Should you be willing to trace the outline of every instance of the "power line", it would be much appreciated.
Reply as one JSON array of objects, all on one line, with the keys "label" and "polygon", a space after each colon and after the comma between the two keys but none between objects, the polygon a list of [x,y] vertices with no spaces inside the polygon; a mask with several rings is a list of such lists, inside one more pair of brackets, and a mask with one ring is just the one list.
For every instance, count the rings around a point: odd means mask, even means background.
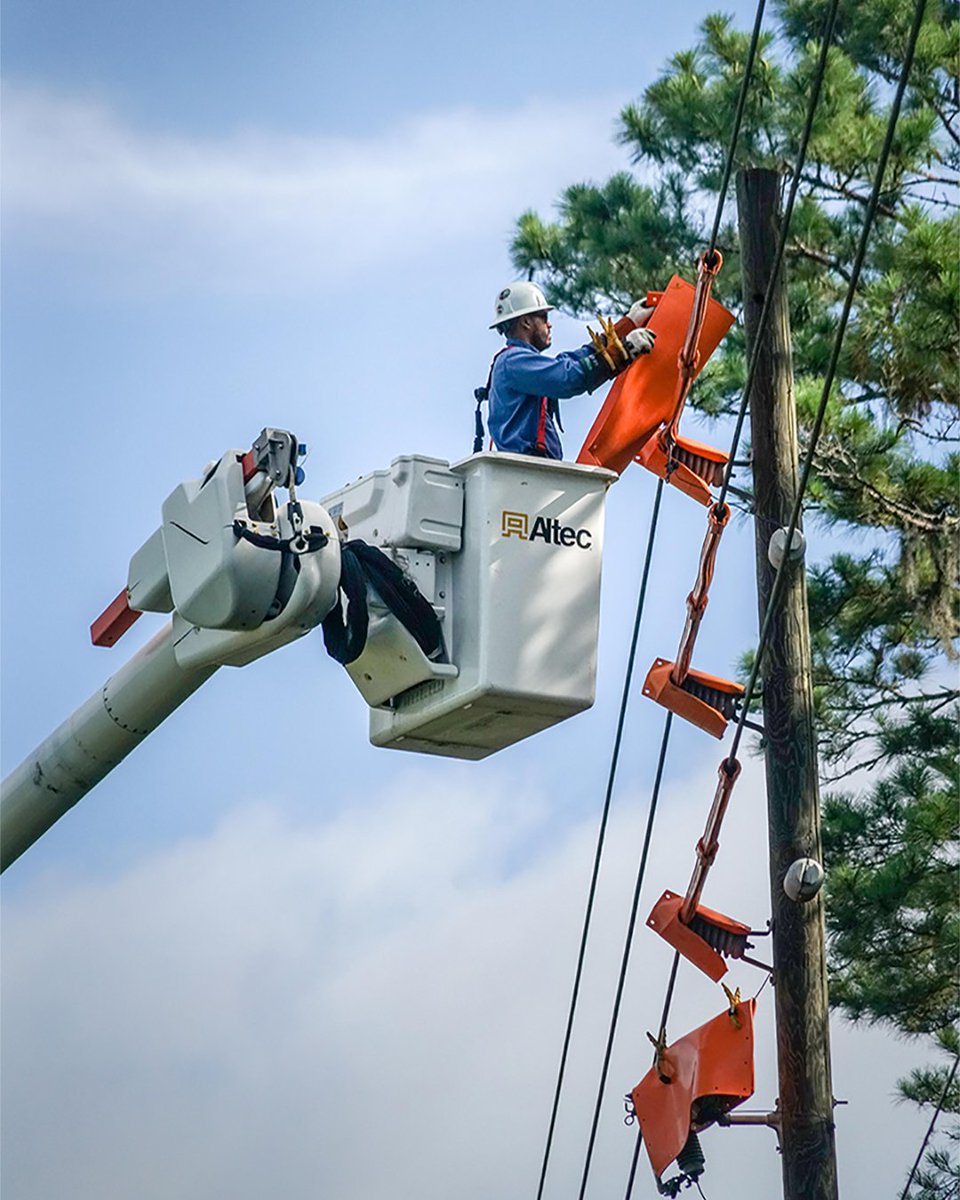
[{"label": "power line", "polygon": [[[799,483],[797,495],[786,534],[786,547],[790,546],[798,523],[804,493],[808,484],[817,442],[821,432],[854,297],[858,285],[870,233],[876,216],[881,188],[925,10],[926,0],[918,0],[903,67],[892,107],[870,198],[865,215],[856,257],[820,401]],[[774,611],[783,589],[785,557],[777,572],[760,631],[757,650],[728,760],[733,763],[743,733]],[[805,155],[817,97],[820,89],[838,6],[834,3],[829,13],[822,46],[815,93],[809,106],[801,153]],[[675,955],[661,1020],[660,1041],[664,1040],[680,954]],[[734,447],[729,460],[732,465],[746,410],[746,403],[755,370],[756,350],[755,346],[737,428]],[[774,275],[779,271],[786,241],[787,220],[782,231],[775,262]],[[800,172],[799,164],[791,187],[789,210],[791,214]],[[761,334],[770,304],[771,287],[768,292],[761,317]],[[631,1193],[638,1147],[635,1149],[627,1196]],[[738,108],[738,120],[742,113],[745,91],[743,87]],[[721,499],[725,498],[729,477],[729,466],[724,481]],[[712,237],[718,229],[720,208],[718,204]],[[725,171],[723,201],[730,171]],[[951,1082],[957,1067],[958,1058],[951,1073]],[[732,160],[734,137],[728,164]],[[580,1195],[582,1200],[585,1178]]]},{"label": "power line", "polygon": [[[748,372],[728,462],[717,503],[722,506],[725,502],[737,448],[741,434],[758,365],[760,344],[772,306],[773,286],[781,268],[794,206],[824,79],[829,51],[832,43],[839,1],[833,0],[826,18],[819,56],[782,226],[773,264],[771,284],[764,299],[756,340],[748,367]],[[675,953],[662,1013],[658,1040],[663,1044],[666,1039],[666,1028],[672,1001],[680,955]],[[878,171],[878,181],[882,179],[894,127],[900,110],[896,104]],[[748,689],[729,760],[734,760],[746,717],[751,693]],[[716,234],[729,175],[727,169],[714,223],[713,238]],[[626,1200],[631,1196],[640,1142],[634,1149]],[[846,324],[844,320],[832,364],[834,371],[839,357],[839,347]],[[861,252],[855,276],[859,277],[859,267],[862,263],[867,231],[861,242]],[[745,88],[741,88],[737,119],[742,115]],[[801,496],[810,475],[808,468],[802,477]],[[732,164],[733,151],[736,144],[736,136],[732,139],[728,165]],[[787,546],[791,544],[793,526],[787,534]],[[868,213],[868,219],[872,222],[875,206]],[[832,382],[832,375],[825,391],[827,396]],[[771,613],[774,595],[766,613]],[[848,304],[845,309],[845,317],[850,313]],[[879,195],[879,183],[875,188],[875,195]],[[769,620],[763,623],[769,630]],[[904,80],[909,70],[907,65]]]},{"label": "power line", "polygon": [[640,1153],[643,1144],[642,1133],[638,1124],[638,1130],[630,1167],[625,1194],[625,1200],[631,1200]]},{"label": "power line", "polygon": [[[667,712],[660,754],[651,800],[648,820],[625,942],[614,1005],[581,1182],[579,1200],[583,1200],[587,1184],[609,1065],[632,943],[650,841],[668,745],[673,713]],[[707,254],[708,261],[713,255],[733,166],[761,31],[765,0],[758,0],[753,29],[724,167]],[[674,955],[660,1027],[660,1039],[663,1040],[679,963],[679,954]],[[627,1189],[627,1199],[631,1196],[642,1140],[638,1132]]]},{"label": "power line", "polygon": [[673,714],[669,711],[666,716],[644,839],[621,962],[621,966],[601,1072],[578,1198],[582,1200],[586,1190],[609,1066],[630,955],[640,896],[644,878],[669,741]]},{"label": "power line", "polygon": [[[887,133],[873,193],[866,217],[851,287],[848,291],[848,296],[821,404],[808,457],[802,477],[798,498],[787,535],[788,547],[797,523],[802,496],[808,480],[812,458],[833,380],[853,295],[862,265],[869,230],[875,215],[879,189],[885,169],[907,77],[913,57],[919,25],[926,0],[921,0],[908,55]],[[662,776],[672,714],[668,714],[647,829],[625,946],[621,969],[601,1075],[601,1081],[592,1124],[580,1190],[580,1200],[585,1192],[596,1135],[606,1078],[619,1011],[634,929],[639,898],[652,829],[653,816]],[[825,25],[820,54],[796,165],[792,180],[785,217],[776,253],[773,274],[774,280],[781,267],[792,213],[811,133],[814,116],[817,107],[825,73],[827,58],[832,40],[839,0],[833,0]],[[764,5],[764,0],[759,2],[743,81],[741,87],[731,140],[725,164],[722,182],[710,240],[710,253],[714,249],[734,159],[756,52],[758,46]],[[727,492],[732,466],[743,425],[759,357],[759,345],[771,306],[772,287],[767,293],[760,319],[759,330],[750,363],[732,448],[718,503],[723,505]],[[752,684],[745,696],[742,715],[736,730],[730,758],[734,758],[744,726],[744,721],[756,679],[756,669],[759,662],[769,626],[769,619],[776,594],[776,585],[766,612],[757,655],[755,660]],[[552,1138],[573,1016],[572,1006],[564,1049],[548,1140],[547,1157]],[[675,956],[661,1022],[661,1038],[665,1037],[666,1025],[670,1009],[679,959],[679,954]],[[639,1138],[634,1152],[627,1195],[631,1192],[640,1145]],[[599,863],[599,847],[588,907],[587,925],[592,906]],[[584,943],[581,943],[581,953],[574,990],[574,1007],[576,1001],[582,968]],[[612,777],[612,771],[601,829],[601,840],[606,821]],[[622,732],[622,719],[625,710],[622,706],[615,753],[615,762]],[[546,1169],[546,1156],[537,1199],[541,1196]],[[636,643],[635,638],[631,648],[630,674],[632,669]]]},{"label": "power line", "polygon": [[658,1042],[662,1045],[665,1041],[667,1023],[673,995],[680,958],[679,951],[675,951],[673,960],[658,1031]]},{"label": "power line", "polygon": [[[865,257],[867,244],[878,207],[880,192],[924,13],[926,0],[918,0],[903,67],[892,107],[870,198],[865,214],[861,236],[825,381],[786,536],[786,547],[790,546],[796,528],[834,380],[851,308]],[[772,619],[784,587],[786,555],[777,572],[760,631],[759,642],[728,760],[733,764],[745,725]],[[798,185],[802,158],[805,154],[833,31],[837,6],[834,2],[826,24],[815,88],[808,110],[800,157],[791,187],[788,213],[779,240],[773,273],[775,279],[782,262],[790,216]],[[772,285],[766,296],[749,372],[732,451],[728,460],[732,466],[756,367],[761,336],[771,304]],[[665,1041],[666,1024],[670,1009],[679,955],[675,956],[661,1021],[660,1042]],[[725,475],[720,503],[725,498],[730,472],[730,466]]]},{"label": "power line", "polygon": [[[609,1066],[632,944],[638,907],[668,745],[673,713],[667,713],[641,857],[626,937],[612,1015],[581,1181],[579,1200],[583,1200],[587,1185]],[[758,0],[753,30],[724,168],[707,257],[712,259],[733,165],[748,92],[761,31],[765,0]],[[673,963],[663,1023],[666,1018],[677,970],[679,955]],[[638,1137],[630,1179],[628,1194],[631,1189],[641,1143]]]},{"label": "power line", "polygon": [[626,670],[595,855],[571,999],[537,1194],[537,1200],[541,1200],[551,1151],[582,975],[613,789],[621,749],[624,724],[633,675],[639,632],[644,608],[653,550],[658,523],[664,481],[660,479],[656,490]]},{"label": "power line", "polygon": [[[891,110],[871,193],[867,206],[856,255],[807,451],[802,468],[796,497],[785,537],[785,547],[790,548],[799,521],[803,498],[809,479],[817,444],[822,428],[856,291],[866,253],[867,244],[877,212],[882,184],[913,60],[927,0],[918,0],[902,68]],[[742,702],[742,706],[728,760],[734,762],[745,727],[774,613],[783,591],[788,573],[785,569],[788,559],[786,553],[776,573],[761,627],[756,652]]]},{"label": "power line", "polygon": [[[881,188],[925,10],[926,0],[918,0],[903,66],[890,114],[871,194],[865,214],[861,235],[809,445],[801,473],[797,494],[786,535],[786,546],[790,547],[798,522],[804,493],[808,484],[814,457],[835,375],[853,301],[865,257],[868,240],[876,216]],[[742,702],[742,707],[727,761],[733,764],[748,718],[749,705],[755,690],[763,653],[772,623],[772,617],[781,596],[786,576],[786,556],[777,571],[759,634],[757,650]],[[661,1024],[661,1040],[664,1035],[671,1002],[678,956],[675,957]],[[826,49],[822,48],[821,65],[825,67]],[[832,30],[835,13],[831,13],[829,28]]]},{"label": "power line", "polygon": [[765,0],[759,0],[742,82],[729,145],[726,157],[711,235],[709,240],[708,259],[712,259],[715,248],[737,145],[749,87],[752,77],[754,62],[759,43]]},{"label": "power line", "polygon": [[[658,1029],[657,1043],[658,1047],[666,1044],[666,1025],[676,980],[680,959],[680,953],[676,950],[673,959],[660,1022]],[[635,1147],[624,1200],[631,1200],[637,1162],[642,1141],[642,1130],[638,1135],[637,1145]]]},{"label": "power line", "polygon": [[815,114],[825,76],[828,55],[832,42],[839,1],[833,0],[824,25],[820,53],[789,191],[767,290],[758,322],[755,343],[749,361],[747,375],[721,488],[716,503],[721,509],[726,500],[738,447],[760,358],[760,348],[769,315],[772,310],[774,290],[783,261],[795,202],[805,162]]},{"label": "power line", "polygon": [[922,1159],[938,1118],[943,1108],[957,1072],[960,1056],[956,1056],[945,1086],[929,1125],[905,1187],[899,1200],[906,1200],[915,1175]]}]

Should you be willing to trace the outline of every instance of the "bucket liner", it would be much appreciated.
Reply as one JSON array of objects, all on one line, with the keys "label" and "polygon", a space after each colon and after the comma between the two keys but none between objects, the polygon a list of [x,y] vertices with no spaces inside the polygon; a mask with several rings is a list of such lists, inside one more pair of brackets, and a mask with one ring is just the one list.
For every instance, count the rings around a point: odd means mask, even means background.
[{"label": "bucket liner", "polygon": [[657,1053],[657,1061],[630,1094],[651,1165],[659,1183],[662,1174],[684,1149],[691,1131],[696,1133],[708,1127],[750,1097],[754,1090],[754,1021],[756,999],[741,1001],[734,995],[729,1009]]},{"label": "bucket liner", "polygon": [[726,973],[728,968],[724,958],[746,958],[745,952],[753,947],[747,939],[752,932],[749,926],[704,906],[696,906],[687,925],[681,919],[680,914],[684,904],[684,897],[666,890],[651,912],[647,924],[685,958],[717,983]]},{"label": "bucket liner", "polygon": [[690,669],[680,684],[674,683],[675,663],[657,657],[647,676],[643,688],[643,694],[719,739],[723,737],[728,721],[737,716],[737,705],[744,695],[744,688],[740,684]]},{"label": "bucket liner", "polygon": [[[654,350],[638,358],[616,378],[578,456],[578,462],[606,467],[620,473],[637,457],[644,446],[662,427],[670,424],[676,413],[680,376],[679,357],[686,343],[695,296],[695,287],[675,274],[664,290],[647,325],[658,336]],[[699,339],[697,360],[690,379],[695,377],[734,322],[734,315],[711,298],[707,304]]]}]

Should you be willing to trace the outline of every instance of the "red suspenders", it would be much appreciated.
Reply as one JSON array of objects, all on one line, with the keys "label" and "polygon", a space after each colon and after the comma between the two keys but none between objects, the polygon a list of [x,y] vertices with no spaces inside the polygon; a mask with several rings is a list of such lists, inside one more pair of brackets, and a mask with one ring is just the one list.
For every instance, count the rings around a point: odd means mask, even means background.
[{"label": "red suspenders", "polygon": [[537,453],[541,455],[545,453],[546,449],[546,441],[545,437],[546,421],[548,409],[548,398],[544,396],[540,398],[540,411],[537,429],[536,447]]}]

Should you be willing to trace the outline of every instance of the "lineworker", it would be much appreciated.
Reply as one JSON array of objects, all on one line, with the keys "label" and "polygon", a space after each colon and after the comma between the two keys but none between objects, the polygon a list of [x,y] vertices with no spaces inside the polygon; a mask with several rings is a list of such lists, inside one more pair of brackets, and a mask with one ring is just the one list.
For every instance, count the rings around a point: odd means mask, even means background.
[{"label": "lineworker", "polygon": [[617,329],[620,339],[602,339],[603,350],[592,343],[550,358],[542,353],[551,345],[552,335],[548,313],[553,310],[538,285],[528,281],[516,281],[503,288],[497,296],[494,322],[489,326],[504,335],[507,345],[494,357],[485,389],[477,389],[479,441],[483,438],[479,414],[479,400],[489,399],[488,429],[498,450],[554,459],[562,458],[558,401],[594,390],[620,372],[637,357],[652,350],[656,334],[644,328],[654,310],[637,301]]}]

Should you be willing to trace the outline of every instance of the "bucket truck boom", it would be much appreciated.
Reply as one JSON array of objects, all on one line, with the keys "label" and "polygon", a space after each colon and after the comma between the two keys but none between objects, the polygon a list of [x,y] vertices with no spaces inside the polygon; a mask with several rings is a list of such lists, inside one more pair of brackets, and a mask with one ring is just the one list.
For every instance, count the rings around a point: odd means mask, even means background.
[{"label": "bucket truck boom", "polygon": [[605,468],[506,454],[476,454],[458,464],[416,455],[396,458],[390,468],[362,476],[317,503],[297,498],[299,443],[290,432],[265,428],[250,451],[232,450],[172,492],[162,506],[162,524],[131,558],[126,586],[90,628],[95,645],[112,646],[143,612],[171,613],[170,622],[8,776],[0,788],[0,869],[5,869],[222,665],[242,666],[322,625],[328,649],[343,665],[370,710],[369,740],[379,746],[478,760],[590,707],[594,701],[605,492],[617,475]]},{"label": "bucket truck boom", "polygon": [[[127,587],[90,629],[95,644],[111,646],[143,611],[173,612],[170,623],[109,679],[4,780],[0,794],[0,870],[4,870],[62,816],[222,665],[243,665],[311,631],[335,603],[340,575],[339,541],[331,519],[319,504],[296,500],[298,442],[286,431],[265,429],[251,451],[231,450],[209,466],[200,479],[180,484],[162,506],[163,524],[131,558]],[[288,503],[277,503],[276,488],[288,490]]]}]

